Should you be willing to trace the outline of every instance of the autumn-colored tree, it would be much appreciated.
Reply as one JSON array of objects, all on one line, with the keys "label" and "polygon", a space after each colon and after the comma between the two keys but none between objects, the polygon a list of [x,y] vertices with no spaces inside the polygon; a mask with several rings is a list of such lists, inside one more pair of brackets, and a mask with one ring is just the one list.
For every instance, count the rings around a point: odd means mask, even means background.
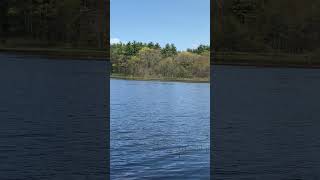
[{"label": "autumn-colored tree", "polygon": [[201,45],[194,49],[190,49],[187,51],[178,52],[173,44],[168,44],[163,48],[157,43],[144,43],[133,41],[125,44],[121,43],[111,45],[111,51],[112,73],[121,74],[128,76],[146,77],[169,78],[209,78],[210,68],[209,58],[210,56],[210,47],[206,45]]}]

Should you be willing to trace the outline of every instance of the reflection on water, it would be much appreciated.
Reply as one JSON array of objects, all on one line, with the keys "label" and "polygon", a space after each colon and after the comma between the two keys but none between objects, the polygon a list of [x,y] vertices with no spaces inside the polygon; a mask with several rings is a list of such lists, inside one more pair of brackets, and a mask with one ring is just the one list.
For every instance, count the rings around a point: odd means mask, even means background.
[{"label": "reflection on water", "polygon": [[210,108],[209,103],[209,84],[201,83],[188,83],[168,82],[146,81],[135,81],[119,80],[111,79],[111,178],[116,179],[209,179],[209,112]]},{"label": "reflection on water", "polygon": [[212,157],[213,168],[212,177],[217,180],[262,179],[309,179],[313,180],[320,179],[320,135],[319,131],[320,123],[319,99],[320,85],[320,69],[269,68],[214,66],[212,73],[213,84],[211,100],[212,104]]},{"label": "reflection on water", "polygon": [[0,179],[106,179],[108,166],[107,145],[107,129],[108,104],[106,83],[108,79],[106,72],[106,62],[96,61],[58,60],[49,60],[38,57],[22,57],[0,54],[0,81],[1,85],[0,94]]}]

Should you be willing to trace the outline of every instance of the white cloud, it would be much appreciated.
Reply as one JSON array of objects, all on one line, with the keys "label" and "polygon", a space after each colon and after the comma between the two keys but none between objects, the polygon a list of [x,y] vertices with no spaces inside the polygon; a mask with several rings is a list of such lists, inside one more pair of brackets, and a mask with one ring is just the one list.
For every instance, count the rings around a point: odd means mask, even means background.
[{"label": "white cloud", "polygon": [[200,43],[193,43],[192,45],[192,49],[195,49],[199,47]]},{"label": "white cloud", "polygon": [[110,41],[111,44],[117,44],[121,42],[121,40],[117,38],[111,38]]}]

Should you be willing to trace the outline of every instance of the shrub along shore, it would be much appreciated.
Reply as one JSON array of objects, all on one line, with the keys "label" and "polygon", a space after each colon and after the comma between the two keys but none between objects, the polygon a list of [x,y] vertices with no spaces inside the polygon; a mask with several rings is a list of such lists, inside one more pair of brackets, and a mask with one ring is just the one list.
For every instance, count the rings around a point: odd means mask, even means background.
[{"label": "shrub along shore", "polygon": [[133,41],[134,42],[112,44],[110,50],[111,54],[112,70],[113,77],[120,77],[130,79],[159,80],[193,81],[208,82],[210,74],[210,47],[206,45],[201,45],[194,49],[188,49],[184,51],[178,51],[174,44],[166,44],[163,48],[157,43],[149,42],[151,43],[145,43]]},{"label": "shrub along shore", "polygon": [[[171,81],[194,82],[209,82],[210,78],[210,50],[209,46],[202,45],[197,48],[184,51],[177,51],[174,45],[167,44],[163,49],[156,44],[152,43],[147,44],[135,42],[130,42],[126,44],[115,44],[111,45],[111,55],[112,71],[111,78],[135,80],[148,80]],[[248,66],[265,67],[283,67],[306,68],[320,68],[320,52],[317,51],[312,53],[295,54],[283,53],[263,53],[241,52],[217,52],[212,59],[211,64],[216,65]],[[106,50],[98,49],[55,48],[10,48],[0,47],[0,53],[8,53],[26,55],[36,55],[58,59],[97,60],[103,60],[108,61]],[[141,44],[141,47],[131,47],[136,45]]]}]

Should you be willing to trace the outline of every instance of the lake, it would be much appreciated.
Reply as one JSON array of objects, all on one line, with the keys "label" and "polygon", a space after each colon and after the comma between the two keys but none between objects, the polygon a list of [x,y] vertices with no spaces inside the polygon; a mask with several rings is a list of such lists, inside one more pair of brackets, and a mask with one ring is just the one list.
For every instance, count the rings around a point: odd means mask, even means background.
[{"label": "lake", "polygon": [[50,180],[71,179],[77,179],[82,180],[86,179],[105,180],[109,173],[108,138],[109,89],[108,84],[109,80],[108,73],[108,63],[104,61],[94,61],[61,59],[57,60],[31,56],[24,56],[0,54],[0,79],[1,85],[0,92],[0,179],[12,180],[17,179],[46,179]]},{"label": "lake", "polygon": [[210,171],[209,144],[210,116],[210,83],[204,83],[165,82],[155,81],[139,81],[111,79],[111,152],[111,179],[209,179]]},{"label": "lake", "polygon": [[[148,81],[135,81],[112,79],[110,83],[111,121],[111,179],[209,179],[209,143],[211,146],[212,178],[218,180],[259,179],[263,180],[276,179],[292,180],[303,179],[320,180],[320,135],[319,131],[320,123],[319,99],[320,85],[320,69],[314,69],[238,67],[240,66],[215,66],[211,71],[213,83],[195,83]],[[0,179],[105,179],[108,175],[108,140],[109,78],[107,74],[108,65],[105,61],[56,60],[37,57],[0,54],[0,175]],[[211,110],[211,139],[209,138],[210,126],[210,108]]]},{"label": "lake", "polygon": [[211,108],[212,112],[211,125],[211,154],[213,164],[211,174],[214,180],[230,180],[251,179],[268,180],[272,179],[281,180],[316,180],[320,179],[320,133],[319,129],[320,125],[320,113],[319,109],[320,101],[319,95],[320,91],[320,69],[286,68],[265,68],[233,66],[221,66],[217,65],[212,67],[211,76]]}]

